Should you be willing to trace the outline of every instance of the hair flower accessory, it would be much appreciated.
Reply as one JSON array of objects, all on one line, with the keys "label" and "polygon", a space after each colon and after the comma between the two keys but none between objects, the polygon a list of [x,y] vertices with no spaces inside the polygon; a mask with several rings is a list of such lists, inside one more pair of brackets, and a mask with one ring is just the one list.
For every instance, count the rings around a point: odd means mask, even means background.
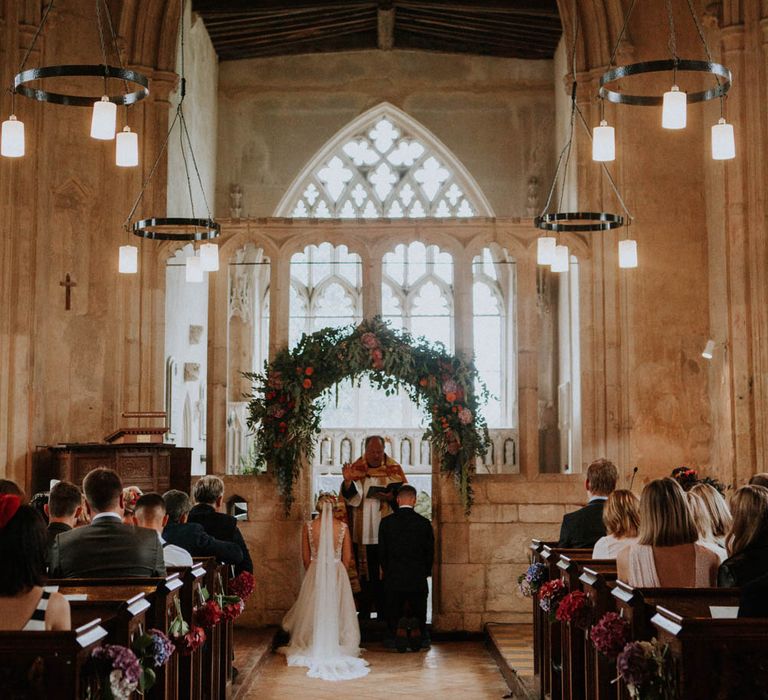
[{"label": "hair flower accessory", "polygon": [[0,530],[4,528],[17,512],[21,504],[19,496],[12,494],[2,494],[0,497]]}]

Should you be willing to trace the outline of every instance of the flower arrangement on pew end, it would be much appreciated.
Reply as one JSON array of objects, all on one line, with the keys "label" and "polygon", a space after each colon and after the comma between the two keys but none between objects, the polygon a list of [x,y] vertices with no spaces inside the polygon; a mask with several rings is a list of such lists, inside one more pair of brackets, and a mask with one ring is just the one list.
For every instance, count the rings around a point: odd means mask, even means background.
[{"label": "flower arrangement on pew end", "polygon": [[584,625],[589,621],[591,614],[590,602],[588,596],[582,591],[572,591],[563,597],[558,606],[555,615],[556,619],[561,622]]},{"label": "flower arrangement on pew end", "polygon": [[130,648],[119,645],[105,644],[94,648],[88,663],[89,677],[86,693],[87,700],[128,700],[134,692],[138,689],[142,674],[142,667],[136,655]]},{"label": "flower arrangement on pew end", "polygon": [[546,580],[547,572],[547,568],[543,563],[537,562],[530,565],[526,571],[518,577],[518,590],[523,597],[532,597],[538,591],[542,584]]},{"label": "flower arrangement on pew end", "polygon": [[629,625],[620,615],[614,612],[607,612],[590,629],[589,636],[596,650],[609,658],[614,659],[619,655],[629,640]]},{"label": "flower arrangement on pew end", "polygon": [[547,613],[550,621],[555,621],[558,607],[561,601],[566,596],[566,589],[562,579],[557,578],[545,582],[539,589],[539,605],[542,610]]},{"label": "flower arrangement on pew end", "polygon": [[179,654],[183,656],[189,656],[206,642],[206,633],[202,627],[195,625],[191,626],[184,620],[178,598],[175,602],[176,615],[169,627],[169,636]]},{"label": "flower arrangement on pew end", "polygon": [[663,645],[655,638],[650,641],[632,641],[627,644],[617,658],[617,668],[619,675],[626,685],[630,696],[633,700],[672,700],[677,696],[674,676],[672,672],[670,656],[668,645]]},{"label": "flower arrangement on pew end", "polygon": [[138,659],[141,667],[141,673],[139,681],[139,690],[143,693],[152,688],[156,681],[156,670],[167,664],[175,650],[175,645],[161,630],[151,629],[146,632],[135,637],[132,643],[132,648]]},{"label": "flower arrangement on pew end", "polygon": [[472,501],[471,479],[477,458],[485,454],[490,443],[487,426],[479,411],[481,400],[487,400],[488,393],[472,363],[448,353],[444,347],[393,329],[378,316],[355,327],[327,328],[302,338],[294,349],[282,349],[262,373],[244,373],[253,382],[253,393],[248,405],[248,427],[255,432],[254,468],[261,469],[268,465],[275,471],[279,491],[288,512],[293,500],[293,486],[299,475],[303,459],[312,460],[316,435],[320,432],[320,415],[335,386],[344,379],[358,380],[366,374],[372,385],[390,396],[402,388],[416,404],[425,408],[431,420],[423,439],[431,441],[443,471],[454,476],[465,510],[469,511]]}]

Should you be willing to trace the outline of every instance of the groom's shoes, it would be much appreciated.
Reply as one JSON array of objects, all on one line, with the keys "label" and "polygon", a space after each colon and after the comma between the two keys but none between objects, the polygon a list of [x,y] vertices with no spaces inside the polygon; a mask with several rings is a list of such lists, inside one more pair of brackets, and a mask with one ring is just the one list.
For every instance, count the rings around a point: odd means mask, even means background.
[{"label": "groom's shoes", "polygon": [[409,622],[408,618],[403,617],[398,620],[395,641],[395,647],[399,653],[404,653],[407,651],[409,644]]},{"label": "groom's shoes", "polygon": [[416,618],[410,617],[407,621],[407,625],[409,632],[409,637],[408,646],[410,650],[416,652],[421,650],[422,640],[419,623]]}]

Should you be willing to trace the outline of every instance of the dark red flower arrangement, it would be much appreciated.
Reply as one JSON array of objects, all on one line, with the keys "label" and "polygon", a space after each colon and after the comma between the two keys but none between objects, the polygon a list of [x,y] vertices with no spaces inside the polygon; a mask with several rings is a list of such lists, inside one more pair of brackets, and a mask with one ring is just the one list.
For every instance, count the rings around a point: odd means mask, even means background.
[{"label": "dark red flower arrangement", "polygon": [[239,574],[231,581],[229,583],[228,590],[229,594],[239,597],[244,601],[253,593],[255,587],[255,583],[253,575],[250,572],[244,571]]},{"label": "dark red flower arrangement", "polygon": [[206,629],[212,628],[219,623],[222,617],[222,610],[218,602],[212,598],[195,608],[194,613],[194,624]]},{"label": "dark red flower arrangement", "polygon": [[558,606],[566,593],[565,585],[562,580],[558,578],[545,582],[539,589],[539,605],[541,609],[549,614],[549,619],[554,621]]},{"label": "dark red flower arrangement", "polygon": [[562,599],[557,607],[556,614],[556,620],[563,622],[574,623],[585,622],[589,614],[589,600],[586,594],[581,591],[574,591],[569,593]]},{"label": "dark red flower arrangement", "polygon": [[629,625],[621,616],[614,612],[608,612],[602,616],[598,622],[590,628],[590,638],[598,652],[610,658],[616,658],[628,642],[629,632]]}]

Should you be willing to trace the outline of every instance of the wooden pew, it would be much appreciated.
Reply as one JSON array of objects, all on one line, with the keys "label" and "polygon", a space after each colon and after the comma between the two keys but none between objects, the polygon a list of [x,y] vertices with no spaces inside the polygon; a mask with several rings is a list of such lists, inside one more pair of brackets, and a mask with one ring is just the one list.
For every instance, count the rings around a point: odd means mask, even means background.
[{"label": "wooden pew", "polygon": [[[533,627],[534,667],[534,676],[539,678],[539,682],[541,685],[541,663],[543,655],[544,634],[543,627],[545,619],[539,608],[537,595],[533,594],[532,599]],[[547,542],[533,538],[529,547],[529,556],[531,564],[538,563],[545,563],[541,556],[544,546],[553,547],[557,547],[557,542]]]},{"label": "wooden pew", "polygon": [[[78,579],[51,579],[49,585],[59,585],[59,592],[65,595],[87,595],[88,599],[82,603],[77,601],[70,602],[74,613],[80,607],[87,608],[90,604],[94,610],[100,605],[114,605],[116,601],[125,601],[139,594],[143,594],[144,598],[151,606],[146,612],[145,629],[156,628],[167,634],[170,625],[176,614],[176,601],[179,600],[183,583],[177,574],[171,573],[163,578]],[[173,699],[183,697],[179,692],[179,654],[173,654],[168,664],[157,671],[157,679],[155,685],[148,693],[148,697]]]},{"label": "wooden pew", "polygon": [[768,697],[768,619],[712,619],[707,605],[703,605],[703,599],[689,600],[681,599],[670,604],[669,608],[659,605],[652,619],[655,635],[661,643],[669,645],[678,700],[699,700],[703,698],[748,698],[758,700]]},{"label": "wooden pew", "polygon": [[[584,563],[580,577],[581,588],[588,597],[593,614],[591,624],[597,622],[604,614],[615,610],[615,600],[610,593],[616,584],[617,576],[614,559],[608,565]],[[598,700],[615,700],[617,696],[616,684],[612,682],[616,675],[615,663],[597,651],[588,636],[587,630],[585,630],[584,644],[585,672],[585,693],[587,698]]]},{"label": "wooden pew", "polygon": [[[203,700],[203,657],[204,649],[200,648],[194,651],[191,655],[179,657],[179,681],[178,685],[179,691],[178,697],[184,700]],[[180,601],[183,617],[192,626],[194,609],[199,602],[199,587],[204,585],[206,573],[204,567],[195,563],[192,567],[182,567],[169,569],[184,582],[180,594]]]},{"label": "wooden pew", "polygon": [[[226,683],[221,674],[221,662],[223,650],[222,637],[224,625],[220,623],[206,631],[207,637],[206,643],[203,649],[203,697],[212,700],[224,699],[226,695]],[[202,566],[205,570],[204,584],[210,596],[220,593],[221,572],[225,565],[218,563],[214,557],[194,557],[194,561],[196,565]]]},{"label": "wooden pew", "polygon": [[[559,700],[563,697],[562,688],[562,662],[560,624],[556,622],[550,623],[548,615],[539,608],[537,595],[536,600],[537,614],[541,615],[542,643],[542,651],[540,694],[542,699],[549,697],[555,700]],[[560,570],[556,567],[561,555],[590,557],[592,549],[562,549],[545,544],[542,548],[540,555],[542,561],[548,569],[547,580],[560,577]]]},{"label": "wooden pew", "polygon": [[[91,595],[88,600],[78,600],[70,601],[70,605],[73,627],[78,627],[96,618],[100,618],[102,626],[107,630],[110,643],[131,647],[135,636],[140,635],[150,627],[148,622],[151,605],[144,592],[139,592],[127,600],[114,594],[96,597]],[[94,589],[102,593],[103,589]]]},{"label": "wooden pew", "polygon": [[[222,642],[221,653],[220,672],[225,693],[227,694],[233,680],[233,674],[232,670],[234,655],[234,621],[228,620],[222,623]],[[221,571],[221,579],[224,591],[222,591],[226,594],[234,572],[232,565],[223,565]]]},{"label": "wooden pew", "polygon": [[80,671],[88,661],[94,648],[107,641],[107,632],[97,619],[74,630],[63,632],[0,632],[0,696],[5,700],[67,700],[84,697],[85,689]]},{"label": "wooden pew", "polygon": [[[572,623],[552,623],[560,625],[561,651],[561,690],[563,700],[583,700],[588,697],[585,693],[586,652],[585,643],[585,630]],[[580,577],[582,573],[582,566],[590,566],[615,571],[615,560],[593,560],[591,550],[582,550],[577,554],[573,552],[566,554],[561,552],[557,565],[561,579],[564,583],[567,592],[581,590]]]}]

